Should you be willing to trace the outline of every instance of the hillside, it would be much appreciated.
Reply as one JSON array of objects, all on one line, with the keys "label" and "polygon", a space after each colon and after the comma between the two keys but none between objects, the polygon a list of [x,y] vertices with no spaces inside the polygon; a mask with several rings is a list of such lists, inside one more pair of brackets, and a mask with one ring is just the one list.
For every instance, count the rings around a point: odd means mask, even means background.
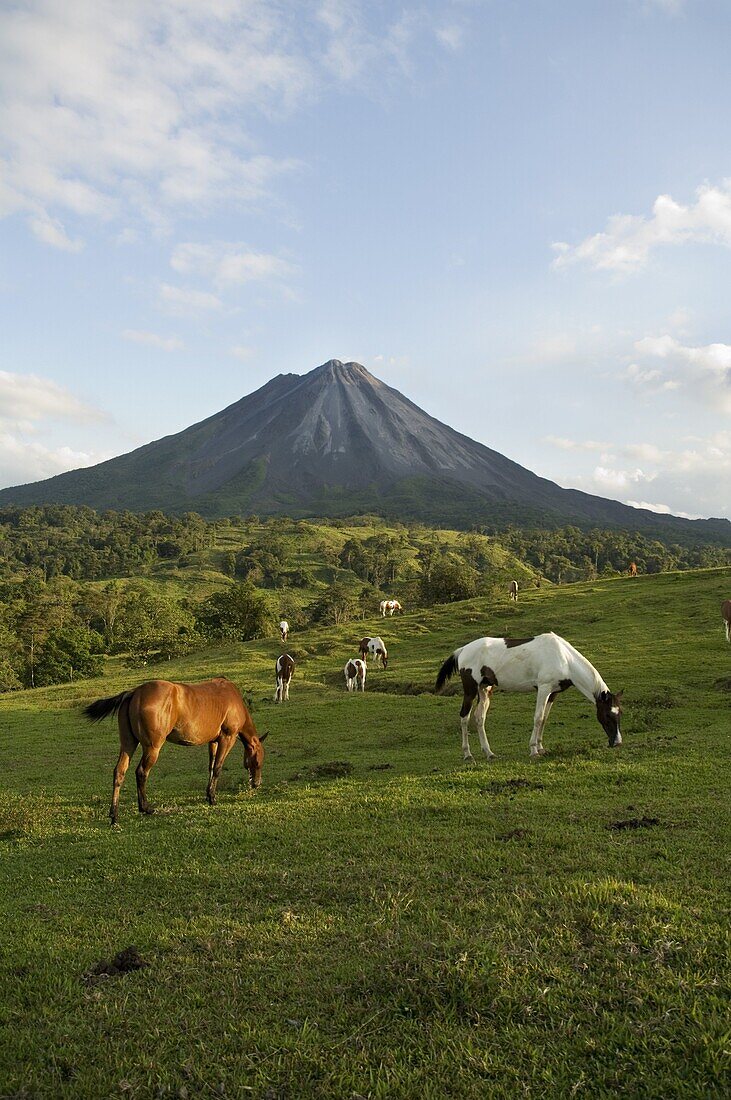
[{"label": "hillside", "polygon": [[[270,731],[263,787],[253,796],[241,785],[242,756],[235,750],[224,769],[218,806],[205,805],[206,751],[166,746],[149,782],[157,816],[143,819],[135,811],[132,769],[123,791],[120,830],[105,823],[117,733],[112,722],[93,728],[80,720],[78,706],[135,684],[139,675],[120,669],[99,681],[13,694],[4,700],[0,742],[5,778],[0,795],[0,905],[5,951],[0,983],[7,1024],[0,1042],[0,1093],[80,1100],[119,1092],[130,1097],[203,1095],[272,1097],[592,1095],[722,1097],[731,1087],[727,1050],[728,898],[729,778],[717,755],[730,721],[729,656],[717,607],[731,586],[729,569],[585,583],[529,592],[518,606],[480,599],[394,619],[299,632],[290,641],[298,662],[289,706],[271,703],[277,638],[226,646],[145,669],[145,675],[189,679],[226,672],[252,694],[258,728]],[[436,669],[452,647],[486,630],[524,636],[552,627],[594,660],[612,688],[625,688],[624,746],[612,752],[587,703],[573,690],[558,699],[546,729],[547,756],[539,766],[527,763],[532,698],[496,694],[487,722],[497,762],[469,768],[460,761],[458,699],[430,694]],[[364,697],[346,696],[341,669],[363,627],[384,632],[392,656],[387,673],[372,671]],[[98,979],[88,971],[132,942],[149,966],[136,972]],[[130,1039],[129,1019],[155,1020],[155,1052]]]},{"label": "hillside", "polygon": [[280,375],[231,406],[196,425],[107,462],[28,485],[0,490],[0,504],[68,503],[103,509],[197,511],[208,517],[250,512],[296,516],[340,516],[371,511],[401,520],[420,520],[447,526],[572,523],[620,527],[731,545],[731,523],[725,520],[690,521],[637,509],[577,491],[564,489],[433,418],[399,392],[380,381],[359,364],[331,360],[304,375]]}]

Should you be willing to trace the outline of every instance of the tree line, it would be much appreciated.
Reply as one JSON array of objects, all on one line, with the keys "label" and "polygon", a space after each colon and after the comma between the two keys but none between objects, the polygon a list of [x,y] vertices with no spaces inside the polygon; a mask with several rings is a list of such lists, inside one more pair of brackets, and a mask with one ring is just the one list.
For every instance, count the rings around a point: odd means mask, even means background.
[{"label": "tree line", "polygon": [[[409,609],[504,592],[511,578],[522,586],[546,580],[558,584],[626,571],[633,560],[642,572],[730,565],[731,551],[721,546],[668,544],[636,533],[567,526],[559,529],[508,529],[496,534],[483,530],[457,533],[428,528],[422,524],[391,524],[370,515],[329,522],[236,516],[210,523],[194,513],[172,518],[161,513],[95,512],[87,507],[52,506],[0,509],[0,691],[57,683],[100,674],[107,656],[137,664],[182,655],[214,641],[245,640],[272,634],[282,614],[299,630],[311,623],[336,624],[373,615],[382,597],[395,594]],[[187,583],[161,584],[168,577]]]}]

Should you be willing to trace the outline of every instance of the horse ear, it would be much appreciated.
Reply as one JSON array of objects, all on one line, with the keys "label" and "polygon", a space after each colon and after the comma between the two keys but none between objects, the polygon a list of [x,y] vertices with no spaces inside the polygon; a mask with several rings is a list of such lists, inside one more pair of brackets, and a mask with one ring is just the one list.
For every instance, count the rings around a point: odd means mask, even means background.
[{"label": "horse ear", "polygon": [[260,743],[264,741],[269,735],[270,731],[266,731],[266,732],[261,735],[260,735],[259,739]]},{"label": "horse ear", "polygon": [[621,700],[624,694],[624,689],[621,690],[614,695],[617,700]]}]

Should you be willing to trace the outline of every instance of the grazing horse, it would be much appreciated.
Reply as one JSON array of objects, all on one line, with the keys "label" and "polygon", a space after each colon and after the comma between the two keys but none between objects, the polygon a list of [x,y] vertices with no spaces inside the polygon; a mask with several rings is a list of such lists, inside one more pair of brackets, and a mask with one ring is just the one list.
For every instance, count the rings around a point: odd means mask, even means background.
[{"label": "grazing horse", "polygon": [[365,691],[365,685],[367,670],[365,661],[361,659],[351,659],[346,664],[344,668],[344,673],[348,692],[357,691],[359,684],[361,691]]},{"label": "grazing horse", "polygon": [[403,613],[403,608],[399,601],[393,599],[381,601],[379,607],[381,615],[385,618],[387,613],[391,618],[395,612]]},{"label": "grazing horse", "polygon": [[129,764],[139,743],[142,747],[142,759],[136,770],[139,813],[146,814],[155,812],[146,797],[147,778],[166,740],[183,746],[209,744],[209,778],[206,797],[211,805],[215,804],[218,779],[225,760],[238,737],[243,741],[251,788],[260,786],[264,752],[262,743],[267,735],[259,737],[248,709],[237,687],[225,677],[193,684],[154,680],[114,697],[96,700],[84,709],[85,716],[93,722],[112,714],[118,714],[120,753],[114,772],[110,821],[117,825],[120,792]]},{"label": "grazing horse", "polygon": [[512,580],[510,584],[509,591],[509,597],[511,601],[517,602],[518,598],[518,584],[516,580]]},{"label": "grazing horse", "polygon": [[294,671],[295,663],[293,659],[290,655],[285,653],[279,656],[276,662],[275,670],[276,674],[276,689],[274,699],[275,702],[289,701],[289,685]]},{"label": "grazing horse", "polygon": [[638,577],[638,571],[637,566],[635,562],[631,562],[628,569],[628,575],[631,577]]},{"label": "grazing horse", "polygon": [[288,636],[290,627],[286,620],[279,621],[279,628],[282,641],[286,643]]},{"label": "grazing horse", "polygon": [[725,600],[721,607],[722,617],[724,622],[726,638],[731,643],[731,600]]},{"label": "grazing horse", "polygon": [[387,668],[388,656],[385,644],[380,636],[374,637],[366,637],[361,640],[359,647],[360,655],[361,659],[365,662],[370,655],[374,658],[374,665],[378,665],[379,659],[384,670]]},{"label": "grazing horse", "polygon": [[538,760],[543,753],[542,734],[550,709],[557,695],[573,685],[595,705],[597,718],[607,734],[609,747],[621,745],[620,721],[622,692],[612,694],[594,666],[569,643],[552,632],[532,638],[520,639],[494,638],[480,638],[455,651],[443,664],[436,681],[436,692],[440,691],[448,679],[459,671],[462,680],[464,696],[460,714],[464,760],[473,761],[468,738],[469,719],[476,700],[475,722],[482,750],[489,760],[494,758],[485,734],[484,724],[493,689],[498,687],[509,692],[537,691],[534,725],[529,747],[531,760]]}]

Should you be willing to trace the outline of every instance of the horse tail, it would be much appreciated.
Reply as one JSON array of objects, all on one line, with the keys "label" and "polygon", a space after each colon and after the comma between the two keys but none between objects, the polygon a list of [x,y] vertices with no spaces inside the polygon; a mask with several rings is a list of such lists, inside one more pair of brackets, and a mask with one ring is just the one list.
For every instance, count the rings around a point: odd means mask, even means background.
[{"label": "horse tail", "polygon": [[436,693],[440,692],[446,683],[458,670],[458,657],[461,650],[456,650],[442,665],[437,676],[435,688]]},{"label": "horse tail", "polygon": [[86,718],[93,722],[98,722],[107,716],[116,714],[126,700],[130,699],[134,691],[125,691],[116,696],[97,700],[88,705],[83,709],[83,713]]}]

